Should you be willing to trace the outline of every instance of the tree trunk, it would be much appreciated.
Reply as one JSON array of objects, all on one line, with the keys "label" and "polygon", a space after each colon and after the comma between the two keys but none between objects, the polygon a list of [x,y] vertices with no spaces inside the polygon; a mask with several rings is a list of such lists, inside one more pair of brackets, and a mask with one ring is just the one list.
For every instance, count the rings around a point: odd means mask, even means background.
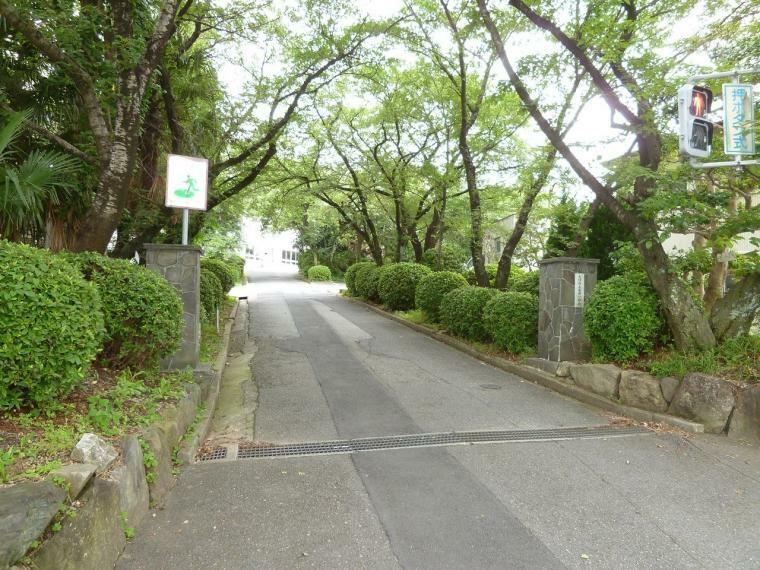
[{"label": "tree trunk", "polygon": [[639,226],[631,229],[637,236],[637,247],[643,258],[646,272],[654,289],[658,295],[667,322],[677,346],[683,350],[710,348],[715,345],[715,337],[709,325],[708,319],[694,297],[690,287],[677,276],[669,271],[669,260],[660,242],[648,236],[655,235],[654,228],[647,227],[643,221]]},{"label": "tree trunk", "polygon": [[502,290],[506,288],[511,271],[512,257],[524,233],[535,199],[545,184],[556,160],[557,151],[553,148],[547,155],[542,168],[528,190],[522,204],[513,230],[502,251],[498,264],[495,287]]},{"label": "tree trunk", "polygon": [[488,275],[486,271],[482,245],[483,240],[481,203],[476,181],[475,165],[472,160],[468,145],[465,139],[467,133],[463,133],[460,137],[460,152],[462,156],[464,165],[469,201],[471,229],[470,248],[477,285],[487,288],[490,284]]},{"label": "tree trunk", "polygon": [[439,209],[436,206],[433,210],[431,221],[426,230],[423,249],[426,251],[435,248],[440,237],[440,225],[442,220]]},{"label": "tree trunk", "polygon": [[424,251],[423,246],[414,228],[409,228],[408,233],[415,257],[415,261],[418,263],[421,263]]},{"label": "tree trunk", "polygon": [[760,308],[760,273],[751,273],[746,276],[738,283],[731,287],[724,297],[716,300],[712,308],[710,319],[712,327],[716,337],[721,340],[749,333],[752,325]]}]

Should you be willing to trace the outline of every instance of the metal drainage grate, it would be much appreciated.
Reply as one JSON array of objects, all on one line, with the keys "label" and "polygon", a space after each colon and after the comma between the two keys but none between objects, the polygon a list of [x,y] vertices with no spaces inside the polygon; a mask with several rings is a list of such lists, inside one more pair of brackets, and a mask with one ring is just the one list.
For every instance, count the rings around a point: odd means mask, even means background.
[{"label": "metal drainage grate", "polygon": [[226,447],[217,447],[212,450],[200,456],[198,460],[201,461],[212,461],[217,460],[226,459],[228,451]]},{"label": "metal drainage grate", "polygon": [[278,445],[265,444],[239,447],[237,459],[251,458],[282,457],[334,454],[347,454],[365,451],[420,447],[431,447],[463,444],[542,441],[553,441],[577,439],[614,437],[650,434],[650,430],[640,427],[593,426],[589,427],[560,428],[529,430],[497,431],[480,431],[416,434],[319,442]]}]

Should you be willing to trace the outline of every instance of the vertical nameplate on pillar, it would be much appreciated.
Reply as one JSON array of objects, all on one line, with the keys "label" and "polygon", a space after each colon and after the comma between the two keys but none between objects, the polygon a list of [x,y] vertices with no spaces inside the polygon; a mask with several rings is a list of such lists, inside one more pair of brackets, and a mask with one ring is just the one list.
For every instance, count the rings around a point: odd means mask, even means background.
[{"label": "vertical nameplate on pillar", "polygon": [[181,295],[184,309],[184,319],[185,323],[182,343],[176,352],[162,363],[165,368],[172,368],[176,369],[188,367],[195,368],[198,363],[200,343],[200,264],[201,248],[196,246],[169,244],[145,244],[146,254],[146,266],[169,281]]},{"label": "vertical nameplate on pillar", "polygon": [[554,362],[565,361],[581,361],[591,359],[591,348],[583,329],[583,306],[596,284],[598,260],[577,258],[552,258],[540,262],[539,304],[538,356]]}]

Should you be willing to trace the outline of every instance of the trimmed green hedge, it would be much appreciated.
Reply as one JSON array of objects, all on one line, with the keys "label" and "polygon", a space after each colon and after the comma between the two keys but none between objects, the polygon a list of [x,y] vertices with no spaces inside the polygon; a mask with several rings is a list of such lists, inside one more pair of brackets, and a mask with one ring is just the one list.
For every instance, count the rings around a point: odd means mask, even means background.
[{"label": "trimmed green hedge", "polygon": [[85,278],[95,284],[102,300],[106,331],[105,341],[101,358],[116,366],[149,367],[157,364],[160,359],[171,354],[178,347],[183,334],[184,322],[182,301],[177,291],[167,280],[148,269],[121,259],[111,259],[95,253],[83,253],[69,256],[80,268]]},{"label": "trimmed green hedge", "polygon": [[216,309],[221,306],[224,301],[225,295],[222,289],[221,283],[215,273],[207,269],[201,269],[200,276],[200,300],[205,314],[206,320],[211,321],[215,319]]},{"label": "trimmed green hedge", "polygon": [[378,284],[381,267],[376,266],[373,262],[359,268],[354,279],[356,295],[365,299],[373,301],[379,301],[378,292]]},{"label": "trimmed green hedge", "polygon": [[316,265],[309,268],[307,274],[308,279],[314,281],[330,281],[332,277],[331,271],[329,267],[322,265]]},{"label": "trimmed green hedge", "polygon": [[349,295],[354,296],[356,295],[355,282],[356,276],[359,270],[364,267],[369,266],[375,266],[375,262],[360,262],[352,265],[345,271],[344,279]]},{"label": "trimmed green hedge", "polygon": [[455,289],[467,286],[467,282],[461,274],[450,271],[442,271],[432,273],[422,278],[418,284],[415,295],[415,304],[417,308],[423,310],[432,321],[439,321],[439,308],[442,300],[445,294]]},{"label": "trimmed green hedge", "polygon": [[441,322],[454,334],[470,340],[484,342],[490,339],[483,323],[483,310],[485,306],[498,292],[494,289],[472,286],[455,289],[444,295],[440,305],[439,312]]},{"label": "trimmed green hedge", "polygon": [[509,279],[507,288],[509,291],[529,293],[535,295],[539,295],[539,271],[522,271],[515,273],[513,267]]},{"label": "trimmed green hedge", "polygon": [[592,346],[592,354],[595,359],[622,362],[629,362],[643,353],[649,353],[653,350],[659,334],[663,331],[664,324],[660,311],[659,301],[654,291],[635,276],[614,276],[598,283],[588,299],[584,311],[584,328]]},{"label": "trimmed green hedge", "polygon": [[223,257],[223,261],[229,266],[234,269],[237,275],[236,283],[242,283],[244,279],[245,260],[243,257],[236,255],[231,255],[224,258]]},{"label": "trimmed green hedge", "polygon": [[68,393],[82,381],[101,347],[104,325],[101,300],[96,288],[83,279],[77,268],[61,257],[42,250],[24,245],[0,241],[0,410],[17,409],[28,405],[39,407],[53,402]]},{"label": "trimmed green hedge", "polygon": [[388,308],[392,310],[409,310],[414,308],[416,287],[420,280],[431,272],[430,268],[424,265],[404,262],[383,266],[380,273],[378,284],[378,292],[381,302]]},{"label": "trimmed green hedge", "polygon": [[201,259],[200,263],[201,269],[205,269],[213,272],[217,277],[222,285],[223,293],[226,295],[234,286],[238,279],[237,270],[221,260],[210,258],[206,259]]},{"label": "trimmed green hedge", "polygon": [[537,297],[529,293],[515,292],[499,292],[488,302],[483,311],[483,318],[486,329],[498,347],[511,353],[518,354],[534,351],[537,344],[539,303]]}]

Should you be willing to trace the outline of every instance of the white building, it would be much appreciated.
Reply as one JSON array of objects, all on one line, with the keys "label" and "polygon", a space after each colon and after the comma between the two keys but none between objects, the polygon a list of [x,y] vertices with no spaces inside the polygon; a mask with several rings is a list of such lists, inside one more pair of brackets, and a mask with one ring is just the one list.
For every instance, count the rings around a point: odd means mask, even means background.
[{"label": "white building", "polygon": [[[677,255],[677,254],[691,251],[693,247],[694,234],[679,234],[673,233],[667,239],[663,241],[663,246],[668,255]],[[753,232],[746,232],[738,235],[732,246],[732,252],[736,254],[745,254],[758,251],[758,247],[752,244],[751,239],[760,239],[760,230]],[[760,203],[760,194],[753,194],[751,206],[754,207]]]},{"label": "white building", "polygon": [[262,266],[283,265],[297,265],[298,253],[295,246],[297,235],[295,231],[273,232],[265,229],[260,219],[253,218],[243,218],[242,225],[242,235],[245,252],[245,257],[256,265]]}]

